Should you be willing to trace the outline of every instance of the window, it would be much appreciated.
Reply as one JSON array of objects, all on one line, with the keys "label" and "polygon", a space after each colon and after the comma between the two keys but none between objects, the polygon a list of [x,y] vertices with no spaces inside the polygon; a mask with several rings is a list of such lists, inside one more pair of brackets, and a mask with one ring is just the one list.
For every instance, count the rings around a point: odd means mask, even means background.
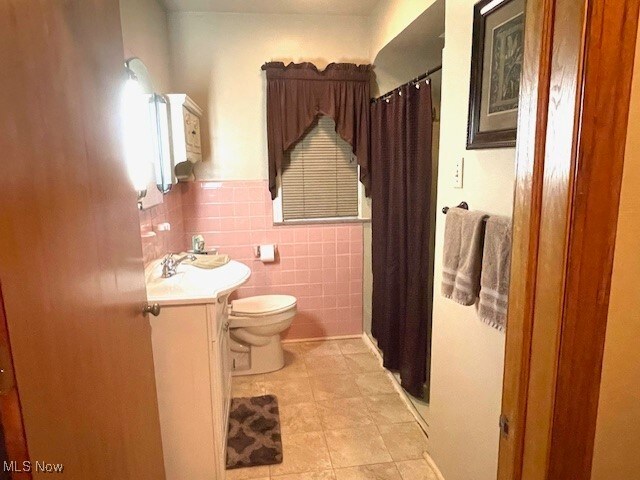
[{"label": "window", "polygon": [[277,203],[274,207],[275,221],[293,222],[326,219],[359,218],[361,188],[358,178],[358,167],[351,146],[335,132],[335,123],[331,117],[320,116],[301,140],[288,151],[280,177],[280,189]]}]

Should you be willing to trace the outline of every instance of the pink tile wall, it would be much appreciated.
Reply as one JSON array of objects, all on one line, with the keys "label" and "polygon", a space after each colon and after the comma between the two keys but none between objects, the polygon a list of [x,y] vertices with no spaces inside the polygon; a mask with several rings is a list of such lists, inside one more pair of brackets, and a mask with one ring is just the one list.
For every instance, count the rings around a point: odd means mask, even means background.
[{"label": "pink tile wall", "polygon": [[[185,249],[185,239],[182,204],[183,191],[184,184],[179,184],[174,186],[170,192],[164,196],[163,203],[149,209],[139,212],[143,254],[143,259],[145,264],[164,255],[169,252],[179,252]],[[168,232],[157,232],[157,225],[166,222],[171,223],[171,230]],[[155,236],[149,235],[155,232]]]},{"label": "pink tile wall", "polygon": [[[203,233],[207,246],[219,246],[221,253],[228,253],[232,258],[247,264],[253,272],[249,282],[237,292],[238,297],[266,294],[291,294],[298,298],[298,314],[284,338],[312,338],[356,334],[362,333],[362,287],[363,247],[362,225],[358,223],[293,226],[273,226],[271,201],[266,181],[254,181],[194,182],[181,185],[185,237],[183,243],[189,246],[191,235]],[[254,257],[253,246],[264,243],[273,243],[278,245],[278,254],[276,263],[264,264]],[[170,210],[174,204],[170,202],[164,215],[175,219],[180,216]],[[179,240],[171,237],[168,242]],[[172,225],[174,233],[179,230]]]}]

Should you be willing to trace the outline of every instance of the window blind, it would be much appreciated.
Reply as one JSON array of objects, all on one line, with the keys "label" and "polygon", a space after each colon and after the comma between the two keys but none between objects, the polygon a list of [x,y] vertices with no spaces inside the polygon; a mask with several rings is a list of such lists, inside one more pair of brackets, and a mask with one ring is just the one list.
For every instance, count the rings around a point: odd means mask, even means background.
[{"label": "window blind", "polygon": [[301,140],[287,152],[281,179],[283,220],[295,220],[342,217],[358,217],[358,170],[351,146],[336,133],[333,118],[326,116],[320,116]]}]

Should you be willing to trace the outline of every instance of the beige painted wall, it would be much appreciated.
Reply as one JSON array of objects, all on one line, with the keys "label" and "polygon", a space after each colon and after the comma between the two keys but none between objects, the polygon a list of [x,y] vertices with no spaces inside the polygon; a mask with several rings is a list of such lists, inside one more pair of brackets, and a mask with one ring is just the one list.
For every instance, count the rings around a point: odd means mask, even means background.
[{"label": "beige painted wall", "polygon": [[169,17],[175,87],[189,93],[207,112],[208,131],[203,134],[204,150],[212,155],[197,166],[197,178],[202,179],[267,179],[267,153],[264,73],[259,69],[265,61],[311,61],[321,68],[333,61],[368,63],[368,40],[367,21],[365,17],[304,15],[223,14],[208,13],[171,13]]},{"label": "beige painted wall", "polygon": [[639,35],[636,51],[629,122],[615,252],[608,321],[606,335],[592,474],[592,480],[607,480],[611,479],[630,480],[640,476],[640,371],[640,355],[638,346],[640,337],[640,257],[637,246],[640,235],[640,198],[637,194],[637,187],[640,183],[640,137],[637,133],[637,126],[640,122],[640,42]]},{"label": "beige painted wall", "polygon": [[153,80],[156,92],[171,92],[171,84],[168,25],[167,14],[157,0],[120,0],[121,21],[126,58],[137,56],[143,60]]},{"label": "beige painted wall", "polygon": [[[496,478],[499,433],[498,425],[501,403],[505,335],[479,321],[474,307],[465,307],[443,297],[440,293],[445,216],[439,213],[436,220],[436,237],[431,404],[429,414],[431,455],[447,480],[492,480]],[[446,0],[446,33],[443,57],[440,151],[437,209],[466,200],[472,210],[482,210],[492,214],[511,215],[515,174],[515,149],[501,149],[469,151],[465,150],[467,125],[473,12],[474,0]],[[464,189],[455,189],[452,182],[456,159],[464,157]]]}]

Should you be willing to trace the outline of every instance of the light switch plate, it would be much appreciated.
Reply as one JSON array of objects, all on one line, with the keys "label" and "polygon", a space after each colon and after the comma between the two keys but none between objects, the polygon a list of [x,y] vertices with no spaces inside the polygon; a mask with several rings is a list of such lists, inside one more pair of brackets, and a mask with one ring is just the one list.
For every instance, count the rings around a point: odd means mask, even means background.
[{"label": "light switch plate", "polygon": [[463,188],[464,164],[464,158],[462,157],[457,160],[455,167],[453,181],[453,187],[459,189]]}]

